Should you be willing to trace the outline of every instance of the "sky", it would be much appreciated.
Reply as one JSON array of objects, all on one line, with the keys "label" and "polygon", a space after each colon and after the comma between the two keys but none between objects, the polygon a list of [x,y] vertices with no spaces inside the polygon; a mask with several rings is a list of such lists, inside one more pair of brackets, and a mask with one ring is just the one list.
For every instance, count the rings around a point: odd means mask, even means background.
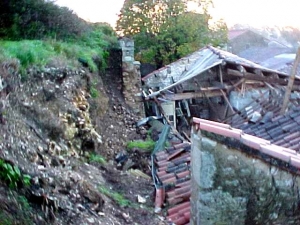
[{"label": "sky", "polygon": [[[229,27],[237,23],[246,24],[257,27],[262,26],[291,26],[300,27],[300,0],[220,0],[213,0],[215,6],[211,13],[214,19],[219,19],[223,18]],[[84,19],[91,22],[106,22],[110,24],[114,27],[115,23],[118,18],[117,14],[119,13],[123,5],[124,0],[56,0],[56,4],[62,6],[66,6],[71,9]]]}]

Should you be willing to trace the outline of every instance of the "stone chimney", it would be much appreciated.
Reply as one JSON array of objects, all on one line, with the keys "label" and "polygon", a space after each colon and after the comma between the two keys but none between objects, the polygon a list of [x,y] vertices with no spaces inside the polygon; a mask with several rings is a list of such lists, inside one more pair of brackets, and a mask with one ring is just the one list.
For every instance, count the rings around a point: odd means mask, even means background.
[{"label": "stone chimney", "polygon": [[138,116],[145,117],[144,104],[141,97],[141,79],[140,66],[140,62],[134,60],[134,40],[124,37],[119,40],[120,45],[122,50],[122,66],[123,88],[123,93],[126,103]]}]

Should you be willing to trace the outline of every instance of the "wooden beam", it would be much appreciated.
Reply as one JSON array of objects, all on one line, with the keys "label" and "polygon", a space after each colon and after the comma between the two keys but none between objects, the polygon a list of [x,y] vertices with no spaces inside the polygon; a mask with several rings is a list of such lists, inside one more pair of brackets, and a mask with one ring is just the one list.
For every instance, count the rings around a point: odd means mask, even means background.
[{"label": "wooden beam", "polygon": [[230,108],[233,114],[234,113],[235,113],[234,109],[233,108],[230,103],[230,102],[227,97],[224,91],[222,89],[221,92],[224,98],[227,103],[227,104]]},{"label": "wooden beam", "polygon": [[219,88],[219,90],[210,91],[202,92],[188,92],[184,93],[170,94],[165,94],[163,95],[166,100],[172,100],[172,101],[188,99],[197,98],[209,97],[213,97],[222,96],[222,93]]},{"label": "wooden beam", "polygon": [[218,65],[220,66],[218,67],[219,69],[219,71],[220,81],[223,86],[223,78],[222,65]]},{"label": "wooden beam", "polygon": [[[260,76],[256,74],[248,72],[241,73],[240,71],[235,70],[231,69],[227,69],[228,76],[229,75],[236,76],[244,78],[248,80],[253,80],[267,82],[270,84],[274,84],[287,85],[288,81],[288,76],[286,80],[278,78],[268,77],[264,76]],[[300,81],[298,80],[294,82],[296,83],[294,84],[300,85]]]},{"label": "wooden beam", "polygon": [[240,85],[244,83],[246,80],[247,79],[243,78],[241,79],[237,82],[232,85],[233,86],[229,88],[228,91],[231,91],[236,88]]},{"label": "wooden beam", "polygon": [[282,107],[280,113],[282,115],[284,114],[288,106],[289,101],[291,92],[293,87],[294,82],[297,70],[300,60],[300,48],[299,46],[297,53],[291,72],[288,83],[285,94]]}]

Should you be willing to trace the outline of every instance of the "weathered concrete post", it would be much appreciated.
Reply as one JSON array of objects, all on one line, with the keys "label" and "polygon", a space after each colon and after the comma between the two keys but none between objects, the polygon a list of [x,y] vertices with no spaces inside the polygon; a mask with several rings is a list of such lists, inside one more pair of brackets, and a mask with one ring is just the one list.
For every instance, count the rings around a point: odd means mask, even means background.
[{"label": "weathered concrete post", "polygon": [[141,79],[140,66],[140,62],[134,60],[134,41],[131,39],[123,37],[125,38],[120,39],[119,42],[122,49],[122,61],[123,93],[126,103],[138,116],[145,117],[144,106],[141,97],[138,93],[141,93]]}]

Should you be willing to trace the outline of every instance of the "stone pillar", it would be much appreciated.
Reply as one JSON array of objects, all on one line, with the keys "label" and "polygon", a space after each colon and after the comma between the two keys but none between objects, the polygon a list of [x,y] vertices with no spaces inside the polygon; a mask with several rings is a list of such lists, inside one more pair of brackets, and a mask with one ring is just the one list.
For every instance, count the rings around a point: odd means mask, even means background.
[{"label": "stone pillar", "polygon": [[123,38],[119,40],[119,42],[122,49],[122,66],[123,88],[123,93],[126,103],[138,116],[145,117],[144,105],[141,96],[141,79],[140,66],[140,62],[134,60],[134,40],[127,38]]}]

